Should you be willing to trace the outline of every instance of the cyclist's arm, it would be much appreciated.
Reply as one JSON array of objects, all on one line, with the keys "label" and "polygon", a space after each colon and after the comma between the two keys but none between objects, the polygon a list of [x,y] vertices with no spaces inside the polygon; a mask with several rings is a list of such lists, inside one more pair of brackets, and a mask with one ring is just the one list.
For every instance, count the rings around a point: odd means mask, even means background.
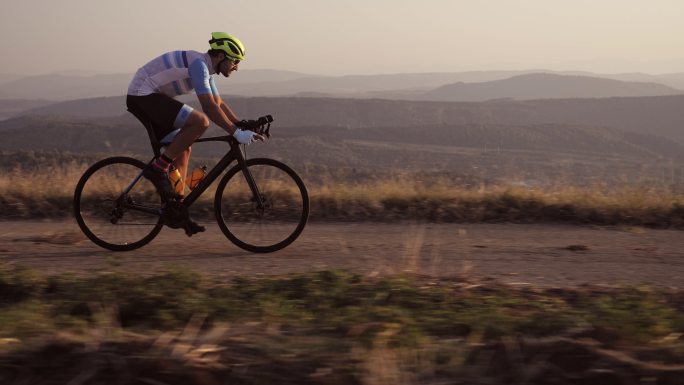
[{"label": "cyclist's arm", "polygon": [[203,109],[209,118],[209,119],[221,127],[229,133],[234,136],[236,140],[242,144],[248,144],[254,141],[264,141],[266,136],[247,130],[240,130],[232,123],[221,108],[222,103],[219,96],[211,94],[202,94],[197,96]]},{"label": "cyclist's arm", "polygon": [[235,133],[236,128],[231,118],[224,113],[221,107],[222,102],[215,84],[209,73],[207,66],[202,60],[195,60],[189,67],[190,78],[192,85],[196,92],[199,101],[203,111],[208,117],[213,122],[232,135]]},{"label": "cyclist's arm", "polygon": [[225,102],[221,101],[220,105],[222,110],[226,116],[230,119],[233,124],[236,124],[240,122],[239,118],[236,115],[232,110]]},{"label": "cyclist's arm", "polygon": [[234,134],[236,128],[233,122],[233,120],[228,117],[222,108],[223,103],[220,98],[212,94],[198,94],[197,96],[203,111],[210,120],[229,133]]},{"label": "cyclist's arm", "polygon": [[215,98],[218,102],[221,108],[221,109],[234,125],[238,125],[240,123],[240,119],[237,116],[227,104],[223,101],[217,88],[213,76],[209,81],[212,92]]}]

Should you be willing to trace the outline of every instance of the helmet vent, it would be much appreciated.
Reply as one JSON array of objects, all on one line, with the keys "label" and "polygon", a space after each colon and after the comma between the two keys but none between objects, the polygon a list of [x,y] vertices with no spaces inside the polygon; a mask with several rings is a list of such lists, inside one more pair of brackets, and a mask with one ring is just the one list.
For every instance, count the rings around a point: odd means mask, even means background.
[{"label": "helmet vent", "polygon": [[228,46],[233,53],[237,55],[241,55],[243,54],[239,49],[238,47],[233,44],[230,44],[229,42]]}]

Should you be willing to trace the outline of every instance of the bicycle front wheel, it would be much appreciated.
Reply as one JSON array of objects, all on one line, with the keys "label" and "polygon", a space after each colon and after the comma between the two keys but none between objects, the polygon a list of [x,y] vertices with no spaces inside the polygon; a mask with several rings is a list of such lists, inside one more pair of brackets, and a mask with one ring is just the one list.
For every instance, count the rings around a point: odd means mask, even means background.
[{"label": "bicycle front wheel", "polygon": [[112,157],[97,162],[86,171],[77,184],[74,196],[74,214],[80,228],[91,241],[104,248],[115,251],[129,251],[140,247],[148,243],[159,233],[163,226],[161,215],[161,199],[154,186],[150,181],[140,175],[146,164],[136,159],[125,157]]},{"label": "bicycle front wheel", "polygon": [[[247,168],[261,197],[255,196],[247,181],[245,174],[239,165],[230,169],[220,182],[217,188],[214,205],[217,221],[222,231],[229,240],[239,247],[252,252],[261,253],[274,252],[291,244],[302,232],[308,219],[309,211],[309,200],[308,193],[301,179],[291,168],[276,160],[263,158],[246,160]],[[259,198],[263,203],[259,205]]]}]

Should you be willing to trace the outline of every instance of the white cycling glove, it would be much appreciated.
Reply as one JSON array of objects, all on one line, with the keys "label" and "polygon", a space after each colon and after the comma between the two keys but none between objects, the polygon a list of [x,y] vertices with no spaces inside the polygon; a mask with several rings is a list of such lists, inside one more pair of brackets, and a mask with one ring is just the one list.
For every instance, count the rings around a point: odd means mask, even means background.
[{"label": "white cycling glove", "polygon": [[249,145],[254,139],[254,135],[257,135],[252,131],[239,129],[237,127],[233,135],[236,140],[241,144]]}]

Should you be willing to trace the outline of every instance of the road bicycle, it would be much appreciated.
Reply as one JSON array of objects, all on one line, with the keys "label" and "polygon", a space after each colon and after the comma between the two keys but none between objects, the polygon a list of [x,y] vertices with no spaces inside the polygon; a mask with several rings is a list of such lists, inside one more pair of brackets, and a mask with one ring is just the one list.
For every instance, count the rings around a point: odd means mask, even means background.
[{"label": "road bicycle", "polygon": [[[226,142],[229,146],[225,155],[206,175],[202,181],[182,200],[175,199],[165,203],[152,183],[142,176],[143,169],[151,164],[152,160],[147,164],[135,158],[120,156],[100,160],[87,169],[80,179],[75,189],[73,207],[76,220],[83,233],[94,243],[104,248],[115,251],[130,251],[146,245],[156,237],[165,225],[174,228],[181,228],[188,218],[188,210],[224,171],[228,169],[219,182],[215,192],[213,206],[215,217],[222,232],[235,245],[250,252],[263,253],[274,252],[290,245],[302,232],[307,222],[309,213],[309,199],[307,190],[302,180],[292,168],[277,160],[266,158],[247,159],[244,148],[231,135],[199,138],[196,142]],[[254,121],[243,121],[242,127],[269,137],[273,118],[269,114]],[[146,127],[155,156],[159,156],[162,147],[167,144],[157,141],[152,123],[139,111],[129,109]],[[238,162],[229,169],[234,160]]]}]

